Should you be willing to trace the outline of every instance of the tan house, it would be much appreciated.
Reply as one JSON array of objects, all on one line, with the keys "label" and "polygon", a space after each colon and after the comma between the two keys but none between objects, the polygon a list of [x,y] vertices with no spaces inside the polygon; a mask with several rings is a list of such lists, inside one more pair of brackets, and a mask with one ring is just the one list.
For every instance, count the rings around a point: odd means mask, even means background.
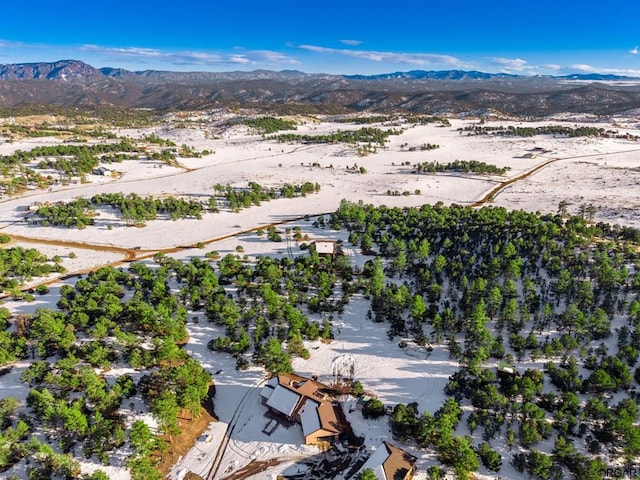
[{"label": "tan house", "polygon": [[333,240],[316,240],[314,243],[316,251],[320,256],[328,256],[335,257],[337,253],[337,242]]},{"label": "tan house", "polygon": [[333,443],[339,436],[342,430],[337,411],[340,407],[332,401],[331,388],[315,380],[292,374],[281,374],[270,379],[260,392],[263,404],[273,411],[301,425],[303,433],[305,444],[310,445],[326,442]]},{"label": "tan house", "polygon": [[379,480],[412,480],[415,469],[416,457],[393,445],[385,441],[376,450],[369,458],[358,472],[359,473],[367,469],[373,470]]}]

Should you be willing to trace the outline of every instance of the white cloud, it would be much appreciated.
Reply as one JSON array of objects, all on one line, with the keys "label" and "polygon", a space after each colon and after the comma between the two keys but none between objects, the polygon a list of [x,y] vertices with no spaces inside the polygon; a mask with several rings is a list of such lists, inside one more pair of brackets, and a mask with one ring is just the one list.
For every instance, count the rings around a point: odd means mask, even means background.
[{"label": "white cloud", "polygon": [[299,61],[291,57],[285,55],[279,52],[266,50],[254,50],[256,51],[251,51],[249,55],[254,57],[256,59],[260,58],[263,61],[280,64],[298,65],[302,64]]},{"label": "white cloud", "polygon": [[0,48],[1,48],[23,47],[27,45],[21,42],[0,39]]},{"label": "white cloud", "polygon": [[159,50],[145,48],[131,47],[120,48],[116,47],[103,47],[91,44],[86,44],[80,47],[80,50],[103,54],[124,56],[128,57],[145,58],[152,58],[156,59],[166,56]]},{"label": "white cloud", "polygon": [[246,56],[242,55],[233,55],[229,57],[228,58],[229,63],[242,64],[249,64],[252,62]]},{"label": "white cloud", "polygon": [[570,68],[577,71],[586,72],[593,72],[597,71],[597,68],[590,65],[584,64],[574,64],[570,66]]},{"label": "white cloud", "polygon": [[637,46],[636,46],[628,52],[634,55],[636,55],[640,53],[639,47]]},{"label": "white cloud", "polygon": [[635,77],[640,77],[640,70],[634,69],[606,68],[600,67],[596,67],[591,65],[585,64],[574,64],[569,67],[574,71],[589,73],[611,74],[615,75]]},{"label": "white cloud", "polygon": [[541,68],[549,70],[553,70],[555,71],[559,70],[563,68],[561,65],[553,64],[543,64],[539,66]]},{"label": "white cloud", "polygon": [[500,66],[503,70],[511,72],[513,71],[520,72],[532,68],[527,65],[527,61],[519,58],[490,57],[489,60],[494,64]]},{"label": "white cloud", "polygon": [[316,53],[341,55],[349,57],[378,62],[400,63],[418,66],[440,65],[457,66],[463,66],[463,62],[459,59],[453,56],[445,55],[422,53],[405,53],[347,49],[340,49],[311,45],[298,45],[297,48]]},{"label": "white cloud", "polygon": [[139,61],[140,63],[159,62],[176,65],[212,66],[219,65],[259,65],[275,67],[285,65],[298,65],[299,63],[296,59],[277,52],[265,50],[248,50],[229,54],[225,53],[192,51],[167,51],[155,49],[134,47],[105,47],[94,45],[83,45],[80,50],[106,56],[108,61],[117,61],[122,59]]},{"label": "white cloud", "polygon": [[340,40],[339,42],[345,45],[353,46],[357,46],[363,43],[362,41],[349,39],[342,39],[344,40]]}]

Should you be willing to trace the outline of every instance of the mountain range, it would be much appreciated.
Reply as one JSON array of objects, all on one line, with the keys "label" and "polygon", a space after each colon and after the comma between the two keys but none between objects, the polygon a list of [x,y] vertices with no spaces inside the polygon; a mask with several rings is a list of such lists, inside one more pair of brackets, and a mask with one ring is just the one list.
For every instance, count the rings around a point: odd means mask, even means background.
[{"label": "mountain range", "polygon": [[457,70],[439,71],[418,70],[375,75],[347,75],[311,74],[297,71],[207,72],[131,71],[120,68],[96,68],[78,60],[62,60],[55,62],[8,64],[0,65],[0,107],[15,107],[34,105],[46,105],[84,107],[110,106],[161,109],[190,109],[232,105],[277,108],[284,111],[293,107],[323,111],[388,111],[399,110],[435,114],[487,111],[518,116],[542,116],[561,112],[609,114],[640,108],[640,79],[613,75],[579,74],[560,76],[530,76]]},{"label": "mountain range", "polygon": [[[504,79],[524,79],[533,77],[514,74],[456,70],[434,71],[417,70],[370,75],[348,75],[308,74],[293,70],[278,71],[259,70],[244,72],[181,72],[146,70],[142,71],[132,71],[120,68],[107,67],[98,69],[78,60],[61,60],[56,62],[51,62],[8,64],[0,64],[0,80],[34,79],[63,80],[95,79],[105,77],[133,79],[140,78],[170,81],[252,80],[263,79],[278,79],[283,80],[317,78],[340,77],[350,80],[392,80],[397,79],[428,80],[481,80]],[[640,80],[639,78],[607,74],[590,73],[538,77],[543,78],[562,80],[603,81],[621,81]]]}]

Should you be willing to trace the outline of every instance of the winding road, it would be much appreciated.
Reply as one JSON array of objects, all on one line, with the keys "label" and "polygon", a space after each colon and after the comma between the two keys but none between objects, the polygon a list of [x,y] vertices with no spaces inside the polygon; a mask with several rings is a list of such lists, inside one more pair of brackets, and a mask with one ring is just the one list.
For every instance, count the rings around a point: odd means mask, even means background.
[{"label": "winding road", "polygon": [[[182,245],[156,249],[140,249],[109,245],[67,240],[50,239],[37,237],[9,234],[13,242],[20,242],[73,248],[73,249],[115,253],[122,256],[120,260],[113,261],[72,272],[67,272],[62,276],[47,279],[41,282],[42,286],[56,283],[62,278],[85,274],[105,266],[118,266],[130,262],[148,259],[159,253],[164,254],[170,254],[191,249],[195,249],[203,245],[208,245],[272,226],[277,226],[301,220],[305,216],[293,216],[276,222],[265,223],[235,231],[199,242],[202,245]],[[492,201],[499,194],[511,185],[529,178],[554,163],[566,160],[640,152],[640,148],[620,151],[599,153],[547,159],[525,172],[501,182],[487,192],[479,199],[470,203],[474,207],[480,207]],[[226,164],[249,161],[267,157],[273,157],[294,152],[301,149],[311,148],[307,146],[298,146],[290,151],[218,163],[202,167],[198,169],[190,169],[182,166],[183,172],[173,172],[159,178],[172,177],[189,173],[198,170],[211,168]],[[91,185],[68,188],[67,190],[73,191],[91,187]],[[134,180],[113,181],[119,183],[125,183],[141,181],[138,179]],[[5,229],[14,223],[0,227],[0,231]],[[35,195],[29,195],[20,198],[26,198]],[[27,288],[33,288],[38,285],[32,285]],[[326,215],[329,213],[321,213],[317,215]]]},{"label": "winding road", "polygon": [[205,479],[206,480],[215,480],[217,478],[217,473],[228,446],[232,441],[231,436],[233,433],[240,415],[249,403],[257,394],[260,390],[260,387],[266,383],[267,379],[263,379],[255,382],[247,391],[242,398],[234,412],[233,416],[229,422],[223,438],[219,445],[212,465]]},{"label": "winding road", "polygon": [[[62,278],[88,273],[104,266],[118,266],[130,262],[148,259],[159,253],[170,254],[192,249],[198,249],[200,245],[179,245],[158,249],[140,249],[109,245],[66,240],[59,240],[9,234],[11,241],[72,248],[76,250],[82,250],[113,253],[121,256],[120,259],[73,272],[67,272],[63,275],[42,281],[40,285],[49,285],[59,282]],[[544,159],[543,161],[523,173],[505,180],[494,186],[479,198],[470,204],[474,207],[483,207],[507,188],[517,183],[528,179],[550,165],[560,161],[640,152],[640,148],[607,153],[601,153]],[[204,480],[215,480],[223,473],[219,471],[227,448],[233,447],[232,435],[243,410],[248,406],[264,380],[258,383],[243,396],[230,421]],[[278,226],[301,220],[304,216],[292,216],[277,222],[265,223],[234,231],[202,241],[201,245],[208,245],[272,226]],[[245,475],[274,465],[283,461],[283,459],[274,459],[267,462],[251,463],[230,475],[228,479],[241,479]],[[265,157],[254,157],[215,164],[204,167],[202,169],[217,167],[224,164],[250,161]],[[174,172],[163,177],[174,177],[200,169],[185,169],[181,172]],[[267,155],[271,157],[287,154],[283,152]],[[124,180],[118,183],[136,182],[140,180]],[[85,187],[75,187],[68,190],[79,190]],[[0,231],[6,228],[11,224],[1,227]],[[33,288],[38,285],[32,285],[24,289]],[[307,147],[298,147],[290,152]]]},{"label": "winding road", "polygon": [[[75,250],[86,250],[98,252],[107,252],[122,255],[121,259],[92,266],[88,268],[66,272],[62,275],[49,278],[38,283],[21,289],[24,290],[32,289],[40,285],[51,285],[65,278],[86,274],[106,266],[119,266],[126,263],[148,259],[159,253],[164,254],[170,254],[201,247],[262,229],[302,220],[305,216],[293,216],[276,222],[269,222],[237,230],[199,242],[195,244],[179,245],[155,249],[144,249],[78,241],[45,238],[8,233],[12,243],[20,242],[34,244],[73,248]],[[218,162],[197,168],[189,168],[177,162],[174,166],[183,171],[169,173],[152,178],[149,180],[169,178],[226,165],[282,156],[316,147],[316,145],[299,145],[286,151],[277,152],[233,160]],[[55,191],[57,192],[65,192],[72,196],[77,195],[76,192],[96,187],[92,184],[70,186]],[[4,198],[0,203],[12,202],[18,199],[41,198],[48,194],[41,191],[36,193],[29,193],[16,197]],[[122,179],[118,178],[106,184],[123,184],[139,182],[142,179]],[[24,220],[15,220],[0,227],[0,231],[4,230],[11,226],[22,222]],[[4,297],[0,293],[0,298]]]},{"label": "winding road", "polygon": [[560,161],[593,157],[600,157],[627,153],[640,152],[640,148],[613,152],[600,153],[564,157],[560,157],[549,159],[537,165],[531,169],[517,176],[511,178],[502,182],[490,190],[471,205],[475,207],[480,207],[491,201],[500,193],[508,187],[518,182],[526,179],[537,173],[549,165]]}]

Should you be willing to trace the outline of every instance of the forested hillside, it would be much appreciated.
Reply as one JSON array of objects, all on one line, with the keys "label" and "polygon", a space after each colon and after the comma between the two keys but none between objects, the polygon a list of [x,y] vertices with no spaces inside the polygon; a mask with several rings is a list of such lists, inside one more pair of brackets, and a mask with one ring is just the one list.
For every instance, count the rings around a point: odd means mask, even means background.
[{"label": "forested hillside", "polygon": [[[344,202],[328,222],[335,228],[348,228],[351,242],[376,255],[369,272],[372,320],[389,323],[389,337],[411,338],[418,344],[446,342],[451,357],[460,361],[459,371],[451,377],[445,391],[452,397],[445,409],[435,415],[419,412],[411,405],[397,405],[390,420],[395,436],[435,450],[441,463],[452,466],[460,477],[478,468],[479,458],[489,470],[499,471],[502,462],[511,462],[517,470],[541,479],[571,475],[579,479],[600,478],[605,465],[624,464],[640,454],[637,395],[640,373],[637,364],[640,341],[640,281],[638,240],[640,236],[636,230],[603,224],[591,225],[584,218],[534,214],[497,208],[433,207],[406,209],[377,208]],[[501,376],[495,366],[500,360],[507,367]],[[509,452],[503,459],[496,450]],[[552,450],[540,446],[551,442]],[[468,428],[457,426],[463,419]],[[530,367],[520,367],[525,360]]]},{"label": "forested hillside", "polygon": [[[447,400],[436,413],[419,412],[415,404],[397,404],[389,420],[395,438],[435,453],[438,463],[429,473],[436,479],[440,468],[453,470],[461,478],[483,466],[497,473],[506,462],[534,478],[597,478],[604,465],[623,464],[640,454],[640,428],[637,424],[640,334],[639,231],[588,222],[585,218],[488,208],[429,206],[401,209],[343,202],[334,214],[316,219],[315,227],[348,231],[344,238],[370,257],[360,269],[339,248],[336,258],[320,256],[298,228],[285,232],[310,252],[306,255],[255,258],[212,252],[186,261],[158,254],[152,263],[133,263],[126,269],[103,268],[61,289],[56,309],[38,308],[35,313],[15,318],[3,311],[5,340],[1,346],[5,365],[22,358],[31,362],[20,378],[30,389],[27,402],[28,422],[18,415],[19,404],[7,396],[3,401],[2,436],[10,447],[0,463],[2,470],[39,451],[29,468],[36,479],[53,473],[75,479],[79,474],[79,466],[69,452],[78,450],[108,465],[118,452],[126,451],[134,480],[159,478],[153,467],[162,444],[144,422],[124,423],[128,403],[140,400],[158,421],[158,434],[178,432],[177,416],[182,410],[197,415],[208,397],[211,376],[182,347],[187,338],[186,322],[208,320],[220,333],[209,338],[209,349],[234,356],[237,370],[260,364],[271,374],[292,371],[292,356],[307,359],[314,354],[304,346],[310,340],[332,341],[332,318],[340,315],[355,295],[370,302],[369,320],[387,325],[389,341],[426,347],[445,346],[459,367],[446,386]],[[111,368],[130,369],[130,373],[108,382]],[[42,432],[58,432],[49,444],[36,439]]]}]

